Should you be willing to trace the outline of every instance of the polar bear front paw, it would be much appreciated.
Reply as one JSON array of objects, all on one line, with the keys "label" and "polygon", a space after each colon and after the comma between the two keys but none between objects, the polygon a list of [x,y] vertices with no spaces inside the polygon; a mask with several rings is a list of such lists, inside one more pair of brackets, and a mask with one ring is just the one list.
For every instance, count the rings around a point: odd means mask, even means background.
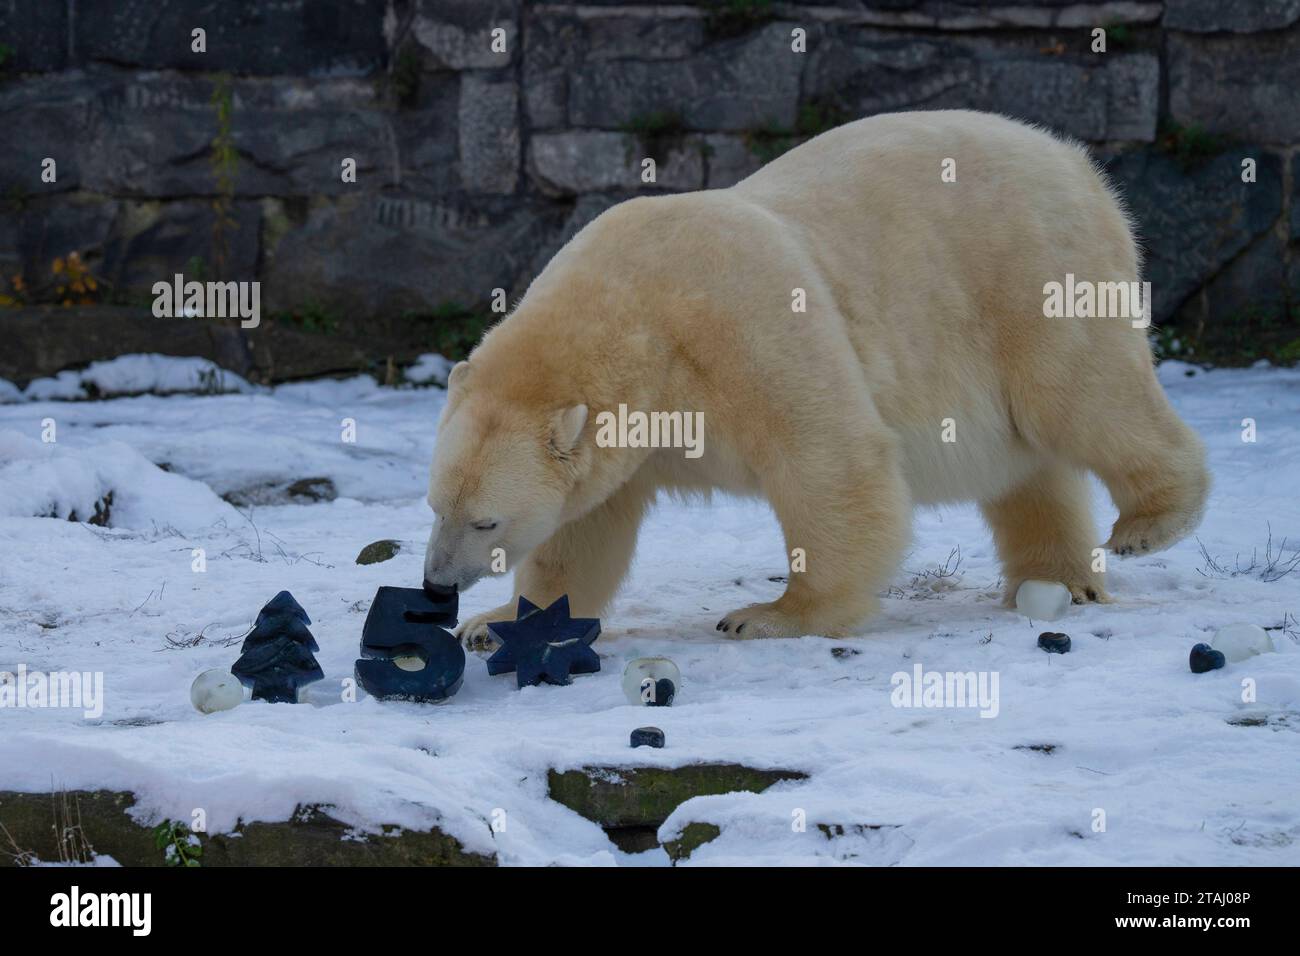
[{"label": "polar bear front paw", "polygon": [[497,649],[498,643],[488,631],[488,624],[514,619],[509,608],[499,608],[475,616],[466,620],[457,630],[456,634],[468,651],[482,654],[491,652]]},{"label": "polar bear front paw", "polygon": [[802,636],[805,632],[799,621],[792,616],[780,610],[775,603],[764,603],[750,606],[730,613],[717,623],[716,629],[735,639],[751,639],[777,637],[793,637]]}]

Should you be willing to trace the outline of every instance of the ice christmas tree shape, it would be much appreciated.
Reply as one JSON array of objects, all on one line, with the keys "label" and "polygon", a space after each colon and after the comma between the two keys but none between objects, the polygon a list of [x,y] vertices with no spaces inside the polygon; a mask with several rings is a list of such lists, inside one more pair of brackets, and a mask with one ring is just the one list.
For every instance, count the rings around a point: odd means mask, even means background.
[{"label": "ice christmas tree shape", "polygon": [[230,671],[244,685],[252,688],[252,699],[266,701],[296,703],[299,688],[322,679],[324,674],[313,654],[320,648],[307,626],[312,623],[306,612],[288,591],[281,591],[261,609],[253,629],[241,646],[241,655]]},{"label": "ice christmas tree shape", "polygon": [[523,597],[519,598],[516,621],[488,624],[489,633],[502,644],[487,662],[488,673],[495,676],[515,671],[519,688],[544,683],[563,685],[570,683],[572,674],[594,673],[600,670],[600,658],[590,646],[601,632],[599,619],[571,619],[568,598],[565,594],[544,610]]},{"label": "ice christmas tree shape", "polygon": [[[432,589],[381,587],[377,591],[363,628],[360,650],[361,658],[355,662],[354,670],[358,683],[371,695],[380,699],[401,699],[422,702],[440,702],[454,695],[462,685],[466,656],[460,641],[446,629],[455,625],[458,608],[458,592]],[[394,661],[397,657],[416,657],[424,663],[420,670],[406,670]]]}]

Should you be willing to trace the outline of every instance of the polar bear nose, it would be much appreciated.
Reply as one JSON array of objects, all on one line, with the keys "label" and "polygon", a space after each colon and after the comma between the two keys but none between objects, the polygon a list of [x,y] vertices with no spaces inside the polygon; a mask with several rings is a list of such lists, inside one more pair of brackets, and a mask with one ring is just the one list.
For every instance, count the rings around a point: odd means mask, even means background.
[{"label": "polar bear nose", "polygon": [[434,583],[426,577],[423,582],[423,589],[430,598],[437,603],[441,603],[449,600],[456,595],[458,590],[457,585],[453,584],[449,586]]}]

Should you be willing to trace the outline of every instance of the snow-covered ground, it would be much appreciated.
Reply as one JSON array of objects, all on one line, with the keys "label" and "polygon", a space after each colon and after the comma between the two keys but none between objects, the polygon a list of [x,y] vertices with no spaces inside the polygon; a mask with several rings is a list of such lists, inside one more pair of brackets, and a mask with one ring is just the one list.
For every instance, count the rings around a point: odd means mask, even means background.
[{"label": "snow-covered ground", "polygon": [[[519,689],[471,656],[460,694],[442,706],[363,701],[323,707],[253,703],[206,717],[190,707],[189,684],[202,669],[229,666],[260,605],[287,588],[310,613],[327,676],[350,676],[366,608],[379,585],[417,586],[430,515],[422,497],[442,391],[385,388],[363,378],[204,395],[61,402],[5,389],[0,403],[0,670],[103,672],[103,715],[58,708],[0,710],[0,789],[101,788],[135,791],[141,817],[188,820],[202,807],[214,832],[243,821],[287,819],[297,803],[325,803],[357,827],[438,825],[471,848],[518,864],[668,863],[662,850],[631,857],[616,851],[599,827],[546,798],[546,768],[725,761],[807,771],[809,779],[753,794],[697,798],[683,805],[660,833],[668,837],[687,821],[717,822],[722,835],[693,854],[691,864],[853,862],[883,864],[1300,864],[1300,571],[1272,580],[1260,571],[1268,538],[1284,566],[1300,542],[1300,370],[1198,371],[1170,363],[1160,371],[1176,406],[1208,443],[1216,484],[1199,540],[1225,570],[1209,567],[1196,538],[1155,556],[1110,562],[1111,605],[1076,608],[1054,625],[1028,621],[998,603],[999,573],[990,537],[973,506],[919,512],[913,546],[877,618],[856,638],[732,642],[713,629],[722,612],[779,594],[785,568],[778,526],[761,502],[663,503],[646,526],[630,581],[602,623],[602,671],[566,686]],[[972,708],[894,707],[892,675],[931,670],[997,676],[996,717]],[[1189,647],[1237,620],[1267,626],[1280,649],[1202,676],[1188,671]],[[626,660],[660,653],[680,664],[684,685],[674,707],[649,711],[625,704],[619,681]],[[335,483],[337,499],[236,509],[218,496],[323,476]],[[462,595],[462,618],[506,600],[509,580],[496,578]],[[383,537],[409,545],[391,562],[355,565],[361,546]],[[651,722],[666,730],[667,748],[629,750],[628,731]],[[1069,632],[1073,653],[1049,656],[1034,646],[1043,629]],[[114,491],[109,528],[57,518],[90,516],[105,491]],[[1097,485],[1098,541],[1115,512]],[[154,384],[171,381],[174,369],[143,363]],[[846,836],[828,840],[816,824],[844,825]],[[1256,420],[1257,442],[1242,442],[1244,418]],[[345,418],[355,422],[356,443],[344,442]],[[195,572],[195,549],[204,549],[207,571]],[[488,825],[504,809],[504,832]]]}]

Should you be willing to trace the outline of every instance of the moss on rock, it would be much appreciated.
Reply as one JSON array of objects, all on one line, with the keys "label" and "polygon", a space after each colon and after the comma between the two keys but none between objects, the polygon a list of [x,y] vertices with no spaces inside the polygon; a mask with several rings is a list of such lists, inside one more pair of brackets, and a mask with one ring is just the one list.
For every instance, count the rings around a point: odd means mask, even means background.
[{"label": "moss on rock", "polygon": [[675,768],[642,767],[638,768],[589,767],[561,772],[554,770],[548,772],[549,795],[554,800],[604,827],[660,826],[682,802],[693,797],[738,792],[761,792],[780,781],[806,779],[806,773],[790,770],[761,770],[737,764],[694,764]]},{"label": "moss on rock", "polygon": [[391,560],[401,551],[401,543],[392,539],[383,539],[368,544],[361,550],[356,559],[357,565],[367,565]]},{"label": "moss on rock", "polygon": [[676,839],[667,841],[663,844],[665,850],[674,863],[689,858],[692,853],[702,845],[711,841],[720,835],[721,830],[718,826],[709,823],[691,822],[686,825]]},{"label": "moss on rock", "polygon": [[[199,835],[203,845],[202,866],[494,866],[496,858],[466,851],[456,839],[438,830],[416,831],[385,828],[382,834],[360,833],[317,807],[300,808],[289,821],[244,824],[229,834]],[[0,853],[0,866],[22,864],[17,855],[31,853],[44,862],[61,860],[60,830],[69,821],[80,829],[80,836],[97,854],[110,856],[124,866],[160,866],[165,864],[151,828],[138,823],[127,813],[136,800],[130,792],[78,791],[55,794],[0,792],[0,823],[8,833],[6,853]],[[61,817],[60,805],[70,809]]]}]

